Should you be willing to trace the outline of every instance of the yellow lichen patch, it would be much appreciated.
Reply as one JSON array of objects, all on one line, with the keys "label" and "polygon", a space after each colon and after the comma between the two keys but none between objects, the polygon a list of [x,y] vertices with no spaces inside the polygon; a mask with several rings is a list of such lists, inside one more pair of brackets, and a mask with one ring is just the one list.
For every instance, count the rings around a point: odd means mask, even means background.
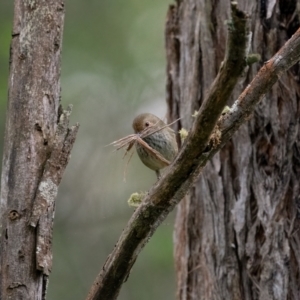
[{"label": "yellow lichen patch", "polygon": [[143,200],[146,195],[146,192],[142,192],[138,193],[136,192],[132,194],[131,195],[127,202],[128,202],[128,205],[132,207],[137,207],[141,204]]},{"label": "yellow lichen patch", "polygon": [[230,111],[230,107],[229,106],[225,106],[222,112],[222,115],[224,115],[228,112]]},{"label": "yellow lichen patch", "polygon": [[187,137],[188,135],[188,131],[186,129],[182,128],[179,130],[179,132],[181,141],[183,142]]},{"label": "yellow lichen patch", "polygon": [[215,126],[215,127],[210,137],[209,144],[214,148],[216,147],[220,144],[221,140],[221,132],[218,126]]},{"label": "yellow lichen patch", "polygon": [[191,117],[196,118],[199,112],[200,111],[196,111],[195,109],[194,114],[191,115],[193,116]]}]

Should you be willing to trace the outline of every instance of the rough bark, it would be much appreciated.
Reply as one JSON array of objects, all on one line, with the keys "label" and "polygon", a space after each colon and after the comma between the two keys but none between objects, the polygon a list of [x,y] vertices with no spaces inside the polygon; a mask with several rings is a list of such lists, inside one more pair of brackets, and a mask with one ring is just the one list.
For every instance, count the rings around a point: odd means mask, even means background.
[{"label": "rough bark", "polygon": [[0,299],[45,299],[48,278],[52,262],[52,255],[51,251],[54,205],[58,186],[68,161],[70,152],[74,143],[78,125],[68,129],[69,110],[64,112],[60,109],[60,65],[64,12],[64,0],[44,0],[40,1],[16,0],[15,5],[10,58],[10,67],[8,101],[5,134],[4,151],[1,184],[1,200],[0,204],[1,220],[0,255]]},{"label": "rough bark", "polygon": [[[225,116],[219,117],[226,102],[229,97],[240,74],[244,70],[239,66],[244,66],[246,60],[246,44],[247,37],[245,29],[240,31],[239,24],[243,24],[244,14],[236,8],[236,2],[232,7],[232,18],[228,41],[234,40],[238,36],[243,38],[237,40],[245,47],[235,47],[240,52],[230,51],[231,42],[228,43],[229,47],[222,66],[207,94],[206,98],[195,120],[187,138],[181,150],[169,169],[151,189],[129,221],[114,249],[107,259],[90,290],[86,300],[107,299],[116,299],[123,283],[129,275],[130,270],[140,252],[159,225],[167,215],[182,198],[194,182],[208,161],[232,136],[249,115],[253,108],[278,79],[286,71],[300,59],[300,29],[270,61],[262,68],[253,82],[253,87],[245,89],[230,111]],[[197,99],[199,94],[193,91],[193,85],[199,78],[190,78],[187,66],[185,75],[180,78],[176,77],[180,72],[180,64],[173,66],[169,63],[168,68],[169,73],[168,88],[169,103],[172,103],[173,97],[180,99],[181,95],[176,94],[180,88],[181,81],[186,83],[185,88],[193,93],[193,99]],[[171,39],[168,44],[177,49],[167,52],[173,57],[181,58],[173,51],[178,51],[177,44],[184,41],[178,32],[180,18],[176,7],[172,6],[168,18],[168,26],[172,27],[167,29]],[[189,57],[185,59],[190,65],[191,73],[198,76],[197,68],[192,64],[198,61]],[[195,43],[199,42],[198,34],[191,38]],[[235,64],[231,63],[234,57],[238,58]],[[191,20],[191,14],[184,15]],[[229,69],[232,69],[232,79],[230,75]],[[190,96],[187,91],[185,97]],[[177,106],[174,111],[179,111]],[[187,33],[187,37],[193,36]],[[199,50],[197,46],[193,47]],[[257,83],[262,80],[261,84]]]},{"label": "rough bark", "polygon": [[[252,116],[248,113],[249,122],[241,127],[231,140],[208,164],[188,194],[178,206],[175,233],[175,256],[177,275],[177,299],[186,299],[300,299],[300,262],[298,256],[300,250],[299,185],[299,106],[300,97],[299,64],[280,77],[256,108]],[[193,121],[191,115],[200,107],[211,84],[215,78],[225,52],[226,27],[224,22],[230,19],[230,1],[194,1],[177,1],[177,5],[172,8],[172,21],[167,28],[168,66],[168,94],[169,114],[171,119],[182,117],[181,125],[189,129]],[[253,87],[253,83],[248,85],[260,67],[271,58],[299,27],[300,6],[298,1],[249,1],[243,0],[238,2],[240,9],[250,14],[252,35],[250,52],[259,53],[262,57],[261,62],[246,69],[243,76],[237,85],[228,104],[231,105],[241,92],[247,87],[242,96],[247,97]],[[265,69],[269,69],[269,62],[264,65]],[[192,73],[194,67],[198,73]],[[191,68],[190,61],[195,62]],[[176,52],[172,51],[175,44]]]}]

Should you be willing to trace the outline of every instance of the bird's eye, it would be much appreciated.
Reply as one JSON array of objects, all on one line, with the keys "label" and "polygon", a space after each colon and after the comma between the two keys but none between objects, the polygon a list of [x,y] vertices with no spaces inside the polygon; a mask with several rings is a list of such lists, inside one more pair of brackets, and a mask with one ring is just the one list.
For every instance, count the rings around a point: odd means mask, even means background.
[{"label": "bird's eye", "polygon": [[146,122],[145,125],[147,127],[150,125],[149,122]]}]

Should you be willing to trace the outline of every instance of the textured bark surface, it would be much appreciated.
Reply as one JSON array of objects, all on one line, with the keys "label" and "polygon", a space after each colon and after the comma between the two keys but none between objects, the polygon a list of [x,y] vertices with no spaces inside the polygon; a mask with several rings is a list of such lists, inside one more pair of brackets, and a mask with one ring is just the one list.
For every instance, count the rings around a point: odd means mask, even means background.
[{"label": "textured bark surface", "polygon": [[62,112],[60,108],[60,60],[64,14],[64,0],[44,0],[40,1],[16,0],[15,7],[11,46],[9,88],[2,175],[1,182],[1,200],[0,204],[1,220],[0,255],[0,299],[45,299],[48,276],[51,269],[52,257],[51,250],[54,203],[59,183],[68,161],[70,152],[75,139],[78,126],[68,129],[68,112]]},{"label": "textured bark surface", "polygon": [[[300,299],[300,262],[298,257],[300,252],[299,183],[299,110],[300,92],[298,64],[280,78],[257,107],[250,121],[241,127],[229,143],[213,158],[188,194],[178,206],[175,233],[175,256],[178,288],[177,299]],[[167,25],[168,79],[167,91],[168,95],[169,115],[172,120],[182,116],[181,125],[188,130],[193,122],[191,115],[200,107],[224,57],[226,34],[226,22],[230,17],[230,1],[177,1],[170,11],[172,16]],[[259,53],[262,58],[261,62],[253,65],[247,69],[233,92],[229,106],[250,82],[261,66],[274,55],[299,27],[300,6],[297,0],[281,1],[251,1],[241,0],[237,6],[250,15],[252,36],[250,52]]]},{"label": "textured bark surface", "polygon": [[[142,202],[133,214],[115,246],[95,280],[86,299],[90,300],[107,299],[116,299],[122,285],[129,275],[130,270],[142,249],[158,227],[168,214],[190,189],[207,163],[230,139],[236,131],[249,117],[255,106],[272,87],[282,75],[300,60],[300,28],[270,60],[264,64],[253,80],[245,89],[227,112],[222,114],[223,109],[249,60],[247,48],[249,38],[246,23],[245,14],[237,8],[237,2],[232,2],[231,9],[232,21],[230,19],[225,58],[213,83],[210,87],[186,139],[174,161],[163,175],[154,185],[144,197]],[[172,6],[168,15],[167,28],[167,42],[168,54],[173,62],[177,55],[179,37],[178,32],[178,19],[176,7]],[[168,91],[169,103],[173,103],[172,98],[180,80],[172,80],[181,72],[177,73],[179,62],[172,67],[172,63],[168,63]],[[194,70],[194,74],[200,74],[193,69],[194,60],[189,59],[190,69]],[[186,84],[192,82],[186,80]],[[196,97],[198,93],[192,93]],[[190,94],[186,93],[186,98]]]},{"label": "textured bark surface", "polygon": [[[177,157],[174,164],[169,168],[169,172],[162,176],[145,197],[141,204],[132,216],[120,237],[114,249],[107,259],[102,269],[96,278],[88,294],[86,300],[110,299],[116,299],[123,283],[129,275],[130,270],[140,252],[156,229],[174,207],[182,198],[188,190],[195,178],[209,159],[209,155],[213,155],[218,149],[214,147],[210,147],[211,151],[207,150],[205,154],[203,153],[207,148],[211,135],[228,98],[246,64],[245,60],[247,40],[246,19],[244,14],[233,5],[232,10],[234,29],[230,31],[229,38],[230,41],[224,65],[218,74],[217,79],[212,86],[202,113],[199,114],[195,121],[195,125],[186,141],[185,146]],[[299,48],[300,52],[300,31],[295,41],[296,41],[295,47]],[[232,47],[238,39],[240,43],[240,47]],[[300,54],[290,61],[295,62],[300,59]],[[235,70],[229,78],[230,70],[234,66]],[[212,117],[208,122],[205,112]],[[205,128],[205,130],[199,130],[199,128]]]}]

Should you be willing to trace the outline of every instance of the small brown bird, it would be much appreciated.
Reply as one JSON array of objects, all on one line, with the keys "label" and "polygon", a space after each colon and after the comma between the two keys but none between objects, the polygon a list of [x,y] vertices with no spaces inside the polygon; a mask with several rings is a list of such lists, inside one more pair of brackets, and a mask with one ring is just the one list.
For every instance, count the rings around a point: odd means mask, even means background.
[{"label": "small brown bird", "polygon": [[[132,125],[135,133],[140,134],[142,139],[152,148],[161,154],[164,159],[170,162],[173,160],[178,151],[178,148],[176,140],[175,132],[162,121],[161,119],[154,115],[149,113],[145,113],[137,116],[134,120]],[[160,159],[156,156],[149,150],[144,147],[139,143],[136,143],[136,149],[139,156],[142,162],[149,168],[155,171],[158,178],[160,177],[160,170],[168,165],[168,164]],[[164,129],[158,130],[163,127]]]}]

